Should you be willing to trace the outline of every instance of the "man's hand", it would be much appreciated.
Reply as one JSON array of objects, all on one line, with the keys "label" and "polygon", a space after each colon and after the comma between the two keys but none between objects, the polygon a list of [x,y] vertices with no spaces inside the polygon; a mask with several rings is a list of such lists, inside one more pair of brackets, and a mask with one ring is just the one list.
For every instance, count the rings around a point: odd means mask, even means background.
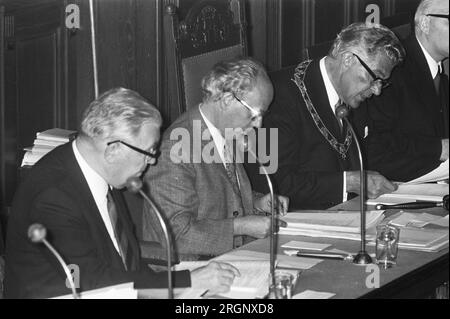
[{"label": "man's hand", "polygon": [[[259,198],[254,201],[254,207],[257,211],[265,213],[271,213],[271,198],[270,193]],[[275,206],[274,204],[275,211],[278,211],[278,214],[282,216],[286,215],[288,210],[289,204],[289,198],[285,197],[286,196],[276,195],[275,193]]]},{"label": "man's hand", "polygon": [[229,264],[220,262],[212,262],[207,265],[196,269],[191,272],[191,284],[192,288],[199,289],[203,289],[207,290],[207,295],[214,295],[218,293],[223,293],[229,291],[230,287],[233,282],[235,277],[240,275],[239,270],[233,266]]},{"label": "man's hand", "polygon": [[[251,215],[240,217],[234,219],[234,235],[246,235],[251,236],[257,238],[263,238],[267,237],[270,233],[271,216]],[[276,227],[286,227],[287,223],[285,221],[277,219],[279,218],[276,215]]]},{"label": "man's hand", "polygon": [[[386,193],[390,193],[396,190],[398,187],[397,185],[388,180],[383,176],[377,172],[371,171],[366,171],[366,194],[368,198],[376,198]],[[361,172],[357,171],[346,172],[347,192],[351,192],[355,193],[360,194],[360,173]]]},{"label": "man's hand", "polygon": [[445,160],[449,159],[449,139],[447,138],[442,140],[442,150],[440,160],[443,161],[447,161]]}]

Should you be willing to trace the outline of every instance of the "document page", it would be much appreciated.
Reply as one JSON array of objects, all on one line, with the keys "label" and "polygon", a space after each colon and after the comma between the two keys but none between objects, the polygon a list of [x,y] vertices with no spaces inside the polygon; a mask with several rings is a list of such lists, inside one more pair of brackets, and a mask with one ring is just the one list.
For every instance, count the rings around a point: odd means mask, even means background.
[{"label": "document page", "polygon": [[450,179],[449,178],[449,161],[448,158],[445,162],[441,163],[441,165],[434,170],[416,179],[410,181],[405,184],[417,184],[442,181]]}]

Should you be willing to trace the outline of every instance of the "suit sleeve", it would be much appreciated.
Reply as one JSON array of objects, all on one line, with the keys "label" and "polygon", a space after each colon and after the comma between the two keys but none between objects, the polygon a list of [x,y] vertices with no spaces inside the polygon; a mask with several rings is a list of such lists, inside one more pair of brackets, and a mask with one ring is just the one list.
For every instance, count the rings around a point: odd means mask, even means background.
[{"label": "suit sleeve", "polygon": [[[79,280],[81,291],[127,282],[134,282],[137,288],[158,288],[167,286],[163,273],[156,273],[147,268],[140,271],[130,272],[115,268],[98,258],[99,252],[97,247],[91,243],[92,238],[90,232],[92,231],[79,212],[81,208],[75,202],[68,194],[56,188],[49,188],[36,197],[33,203],[30,218],[46,226],[49,240],[60,254],[67,264],[78,265],[80,272]],[[46,261],[52,265],[54,269],[46,269],[40,275],[30,271],[28,275],[33,276],[32,282],[39,282],[37,292],[52,295],[69,293],[64,284],[66,276],[56,259],[44,246],[38,245]],[[182,286],[190,286],[190,276],[188,272],[181,272],[175,275],[175,282]]]},{"label": "suit sleeve", "polygon": [[368,165],[370,169],[377,171],[388,178],[398,181],[407,181],[418,177],[436,168],[440,163],[439,159],[442,150],[441,143],[441,139],[432,136],[428,136],[419,133],[415,134],[412,130],[404,130],[400,123],[407,120],[402,119],[404,112],[408,112],[409,103],[403,95],[407,92],[407,88],[397,79],[392,86],[385,90],[380,96],[372,98],[368,103],[367,107],[369,116],[369,134],[365,141],[368,158]]},{"label": "suit sleeve", "polygon": [[[222,214],[213,214],[204,210],[198,195],[197,179],[195,165],[190,163],[175,163],[182,160],[178,157],[175,161],[170,155],[172,143],[164,143],[158,165],[150,168],[145,177],[145,182],[148,187],[150,195],[170,224],[177,251],[184,254],[215,255],[231,250],[233,246],[233,237],[234,231],[232,218],[212,218],[208,216],[218,216]],[[143,221],[144,219],[143,240],[154,240],[158,237],[164,247],[165,243],[161,236],[161,229],[152,209],[145,202]]]}]

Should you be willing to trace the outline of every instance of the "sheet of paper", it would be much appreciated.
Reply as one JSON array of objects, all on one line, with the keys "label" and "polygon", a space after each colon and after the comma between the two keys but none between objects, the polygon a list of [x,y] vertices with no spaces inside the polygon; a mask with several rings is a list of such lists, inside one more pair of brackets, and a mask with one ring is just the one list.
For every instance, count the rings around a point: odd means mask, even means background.
[{"label": "sheet of paper", "polygon": [[[283,268],[304,269],[309,269],[316,265],[322,261],[321,259],[316,259],[299,257],[295,256],[288,256],[281,254],[277,254],[276,261],[277,259],[277,267]],[[227,262],[227,260],[270,260],[270,254],[268,253],[259,252],[247,250],[237,250],[225,254],[214,259]]]},{"label": "sheet of paper", "polygon": [[[280,229],[282,232],[297,229],[307,230],[328,231],[335,232],[358,233],[360,232],[360,213],[353,211],[318,211],[304,210],[306,211],[293,212],[289,213],[281,219],[287,222],[287,227]],[[383,211],[366,211],[366,227],[369,228],[376,224],[383,219]]]},{"label": "sheet of paper", "polygon": [[445,162],[441,163],[441,165],[434,170],[416,179],[410,181],[405,184],[417,184],[433,182],[441,181],[449,179],[449,160],[448,158]]},{"label": "sheet of paper", "polygon": [[[421,228],[427,225],[432,223],[437,224],[441,223],[441,224],[445,225],[445,218],[439,216],[426,213],[417,213],[403,212],[397,217],[390,221],[389,224],[401,227],[412,227]],[[448,217],[447,219],[447,228],[448,226]],[[444,222],[440,221],[444,218]]]},{"label": "sheet of paper", "polygon": [[[236,267],[240,271],[240,276],[235,278],[232,284],[229,292],[218,294],[223,297],[234,299],[251,299],[264,297],[268,292],[268,284],[270,267],[269,260],[262,260],[258,259],[254,260],[233,260],[227,259],[225,260],[221,259],[221,261],[228,263]],[[192,270],[199,267],[207,265],[211,261],[186,261],[174,266],[174,270],[186,270],[184,269]],[[186,298],[186,295],[199,297],[204,291],[191,289],[186,291],[180,298]]]},{"label": "sheet of paper", "polygon": [[322,292],[310,290],[306,290],[293,296],[292,299],[328,299],[336,295],[335,293],[326,292]]},{"label": "sheet of paper", "polygon": [[[137,299],[138,291],[133,288],[135,284],[131,283],[126,283],[118,285],[110,286],[98,289],[91,290],[80,293],[80,299]],[[51,299],[73,299],[72,294],[61,296],[53,298]]]},{"label": "sheet of paper", "polygon": [[291,241],[281,246],[283,248],[288,248],[306,250],[312,250],[321,251],[332,245],[328,244],[314,243],[309,242],[297,241]]}]

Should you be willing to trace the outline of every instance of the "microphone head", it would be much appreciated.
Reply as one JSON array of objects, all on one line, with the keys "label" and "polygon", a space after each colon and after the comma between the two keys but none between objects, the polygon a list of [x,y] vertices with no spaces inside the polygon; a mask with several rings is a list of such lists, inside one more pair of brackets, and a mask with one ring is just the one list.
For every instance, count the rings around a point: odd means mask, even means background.
[{"label": "microphone head", "polygon": [[143,187],[143,183],[141,179],[137,177],[130,177],[127,181],[127,188],[130,192],[134,193],[138,193],[142,188]]},{"label": "microphone head", "polygon": [[36,223],[31,225],[30,225],[28,229],[28,236],[31,242],[35,243],[39,243],[43,241],[46,237],[46,229],[42,224]]},{"label": "microphone head", "polygon": [[336,106],[335,113],[337,118],[342,119],[348,116],[350,111],[349,107],[347,105],[343,104],[342,104],[337,107]]},{"label": "microphone head", "polygon": [[448,212],[449,208],[449,195],[445,195],[443,199],[443,206]]}]

